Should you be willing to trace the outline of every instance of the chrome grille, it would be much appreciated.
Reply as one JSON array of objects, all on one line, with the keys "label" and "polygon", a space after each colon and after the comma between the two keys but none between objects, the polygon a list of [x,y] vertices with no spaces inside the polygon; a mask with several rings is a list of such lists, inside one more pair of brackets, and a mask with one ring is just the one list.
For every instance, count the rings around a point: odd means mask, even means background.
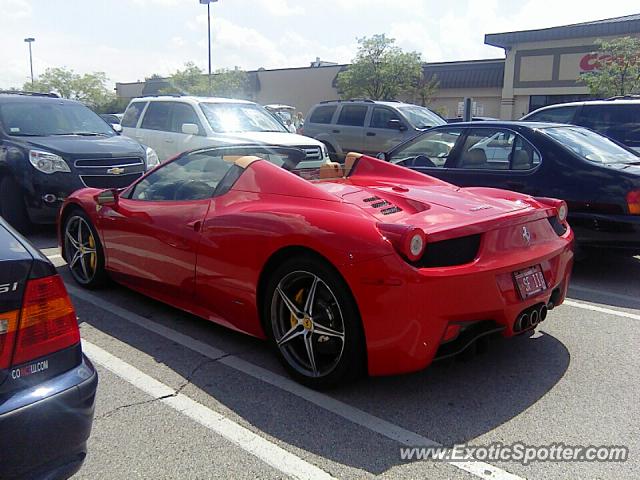
[{"label": "chrome grille", "polygon": [[142,157],[120,157],[114,158],[78,159],[73,164],[85,186],[97,188],[121,188],[126,187],[142,175],[145,170],[145,164]]},{"label": "chrome grille", "polygon": [[322,158],[322,154],[321,147],[305,147],[299,146],[301,147],[295,147],[304,151],[305,153],[305,160],[321,160]]}]

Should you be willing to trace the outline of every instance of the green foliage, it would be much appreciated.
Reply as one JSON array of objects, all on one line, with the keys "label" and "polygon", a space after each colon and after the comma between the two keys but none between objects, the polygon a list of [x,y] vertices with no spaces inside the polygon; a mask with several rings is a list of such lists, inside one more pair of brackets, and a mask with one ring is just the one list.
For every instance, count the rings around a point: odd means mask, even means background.
[{"label": "green foliage", "polygon": [[422,74],[422,62],[419,52],[404,52],[395,45],[395,39],[389,38],[384,34],[369,36],[358,39],[359,47],[355,58],[349,67],[338,75],[337,84],[343,98],[351,98],[364,97],[376,100],[393,100],[401,94],[411,93],[419,82]]},{"label": "green foliage", "polygon": [[249,75],[243,70],[235,70],[221,69],[217,70],[212,74],[211,83],[211,88],[209,88],[209,79],[206,73],[192,62],[186,62],[184,70],[178,70],[170,76],[167,80],[171,86],[160,91],[160,93],[171,94],[186,94],[198,96],[216,96],[234,98],[248,98],[250,95]]},{"label": "green foliage", "polygon": [[436,75],[427,76],[422,72],[410,90],[411,97],[413,98],[414,103],[418,104],[425,107],[429,105],[434,99],[439,87],[439,81]]},{"label": "green foliage", "polygon": [[105,113],[123,113],[129,103],[129,99],[125,98],[119,98],[115,97],[110,100],[104,103],[97,105],[91,108],[96,112],[100,114]]},{"label": "green foliage", "polygon": [[23,87],[23,90],[47,93],[54,92],[62,97],[80,101],[93,108],[111,101],[115,98],[115,94],[107,88],[107,78],[105,72],[95,72],[82,75],[75,73],[72,69],[58,68],[48,68],[34,83],[32,87],[31,82],[26,82]]},{"label": "green foliage", "polygon": [[640,94],[640,38],[623,37],[609,41],[599,40],[595,42],[598,46],[597,54],[598,70],[581,75],[580,80],[584,81],[590,90],[591,94],[601,97],[608,97],[622,95]]}]

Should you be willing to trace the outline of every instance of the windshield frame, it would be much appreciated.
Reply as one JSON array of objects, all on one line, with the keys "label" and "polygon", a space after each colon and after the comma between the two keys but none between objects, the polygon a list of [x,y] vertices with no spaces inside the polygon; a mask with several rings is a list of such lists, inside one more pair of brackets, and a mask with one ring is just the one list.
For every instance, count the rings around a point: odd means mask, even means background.
[{"label": "windshield frame", "polygon": [[[290,133],[283,124],[276,119],[273,114],[263,107],[254,103],[232,102],[210,102],[204,101],[197,103],[200,109],[212,131],[219,134],[250,133]],[[261,118],[266,120],[266,124],[271,124],[271,128],[259,130],[259,129],[220,129],[218,124],[227,123],[215,118],[216,114],[214,109],[231,109],[252,111],[261,114]],[[251,121],[248,117],[245,119]]]},{"label": "windshield frame", "polygon": [[[118,135],[109,124],[95,112],[82,103],[60,100],[54,101],[43,101],[7,102],[0,105],[0,126],[7,135],[13,137],[43,137],[75,135],[88,136],[102,136],[110,137]],[[6,116],[8,109],[17,108],[15,114],[22,116],[30,115],[41,116],[48,124],[43,122],[35,127],[44,127],[40,129],[34,128],[20,132],[20,127],[8,125]],[[56,121],[66,123],[65,128],[57,128],[52,124]],[[57,115],[55,120],[51,115]],[[20,108],[25,110],[20,112]]]},{"label": "windshield frame", "polygon": [[[627,165],[640,164],[640,154],[628,147],[615,140],[601,134],[588,128],[574,125],[555,125],[538,129],[557,145],[574,154],[583,160],[595,165],[604,165],[618,164]],[[568,132],[568,131],[583,135],[583,140],[582,144],[586,147],[590,147],[594,151],[586,154],[573,147],[579,146],[579,142],[575,142],[573,146],[567,144],[571,136],[565,135],[563,136],[557,135],[557,132]],[[601,147],[611,148],[611,151],[605,151]],[[593,154],[592,158],[588,157]]]}]

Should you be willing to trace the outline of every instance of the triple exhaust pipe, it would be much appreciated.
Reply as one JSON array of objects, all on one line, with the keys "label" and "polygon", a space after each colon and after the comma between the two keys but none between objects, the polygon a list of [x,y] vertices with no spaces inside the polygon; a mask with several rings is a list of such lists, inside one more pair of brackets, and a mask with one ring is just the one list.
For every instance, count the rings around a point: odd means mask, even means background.
[{"label": "triple exhaust pipe", "polygon": [[535,305],[525,310],[520,314],[519,314],[514,323],[514,331],[517,333],[533,328],[546,319],[548,311],[547,305],[544,304],[540,305]]}]

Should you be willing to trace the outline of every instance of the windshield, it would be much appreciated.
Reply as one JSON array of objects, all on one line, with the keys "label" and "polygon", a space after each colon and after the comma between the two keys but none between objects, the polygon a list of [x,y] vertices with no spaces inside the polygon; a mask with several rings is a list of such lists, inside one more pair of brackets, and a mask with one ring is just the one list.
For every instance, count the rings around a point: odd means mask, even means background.
[{"label": "windshield", "polygon": [[111,136],[116,134],[105,121],[88,108],[81,104],[66,102],[11,102],[0,105],[0,122],[3,126],[6,133],[12,136],[41,136],[64,135],[98,135]]},{"label": "windshield", "polygon": [[628,150],[622,147],[610,139],[587,129],[578,127],[553,127],[542,130],[559,143],[570,149],[583,158],[591,162],[603,164],[620,163],[640,163],[640,157]]},{"label": "windshield", "polygon": [[201,103],[200,106],[208,121],[212,129],[218,133],[249,132],[288,132],[285,128],[263,108],[257,105],[251,104],[217,103]]},{"label": "windshield", "polygon": [[442,125],[446,123],[443,119],[425,107],[415,106],[407,106],[398,108],[415,128],[427,128],[439,125]]}]

